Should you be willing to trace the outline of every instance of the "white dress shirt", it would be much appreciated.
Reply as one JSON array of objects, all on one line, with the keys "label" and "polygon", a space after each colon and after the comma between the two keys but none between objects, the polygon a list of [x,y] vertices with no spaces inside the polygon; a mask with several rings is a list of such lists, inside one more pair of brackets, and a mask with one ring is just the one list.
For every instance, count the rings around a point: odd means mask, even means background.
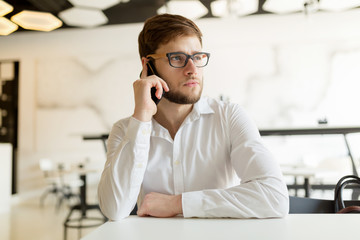
[{"label": "white dress shirt", "polygon": [[236,104],[220,102],[209,98],[201,98],[194,106],[191,112],[184,121],[173,139],[167,130],[153,119],[149,122],[141,122],[132,117],[121,120],[114,124],[107,143],[107,159],[98,188],[99,201],[101,210],[110,220],[117,220],[128,216],[137,202],[139,207],[145,195],[151,192],[157,192],[167,194],[182,194],[183,217],[218,217],[251,218],[284,217],[288,212],[289,205],[287,188],[278,165],[270,153],[264,146],[258,130],[242,108]]}]

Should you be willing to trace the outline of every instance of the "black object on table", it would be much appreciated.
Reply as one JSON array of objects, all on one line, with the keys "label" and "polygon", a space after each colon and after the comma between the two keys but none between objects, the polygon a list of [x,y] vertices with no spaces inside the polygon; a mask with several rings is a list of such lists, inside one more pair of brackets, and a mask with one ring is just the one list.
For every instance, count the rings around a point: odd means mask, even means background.
[{"label": "black object on table", "polygon": [[108,138],[109,134],[102,134],[98,135],[85,135],[83,136],[83,140],[102,140],[105,152],[107,152],[106,141]]}]

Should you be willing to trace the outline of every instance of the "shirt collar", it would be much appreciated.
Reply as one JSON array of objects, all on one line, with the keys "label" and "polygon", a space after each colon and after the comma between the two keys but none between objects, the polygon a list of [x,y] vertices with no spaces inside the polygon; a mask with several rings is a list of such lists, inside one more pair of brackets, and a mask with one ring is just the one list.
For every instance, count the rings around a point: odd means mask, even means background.
[{"label": "shirt collar", "polygon": [[198,119],[199,119],[202,114],[210,114],[214,113],[214,111],[210,106],[208,100],[208,98],[204,97],[205,98],[201,98],[198,102],[195,103],[193,108],[191,112],[187,118],[185,120],[184,124],[194,121]]},{"label": "shirt collar", "polygon": [[[196,120],[199,119],[202,114],[212,114],[215,112],[214,111],[209,104],[209,99],[206,97],[202,97],[199,101],[195,103],[193,108],[189,115],[186,118],[183,123],[183,125],[187,124]],[[151,136],[155,136],[162,137],[167,139],[170,141],[172,141],[171,137],[168,135],[168,131],[164,128],[158,123],[157,123],[155,119],[152,119],[153,128]]]},{"label": "shirt collar", "polygon": [[196,113],[199,117],[202,114],[209,114],[214,113],[213,109],[211,108],[209,104],[208,99],[207,97],[203,97],[205,98],[201,98],[198,102],[195,103],[193,108],[192,113]]}]

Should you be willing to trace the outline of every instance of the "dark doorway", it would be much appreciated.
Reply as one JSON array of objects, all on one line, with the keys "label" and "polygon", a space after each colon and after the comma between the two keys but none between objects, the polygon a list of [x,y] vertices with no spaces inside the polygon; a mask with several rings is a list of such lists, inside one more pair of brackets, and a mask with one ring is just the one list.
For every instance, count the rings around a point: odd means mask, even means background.
[{"label": "dark doorway", "polygon": [[17,193],[17,158],[18,136],[18,100],[19,78],[19,61],[6,61],[2,60],[0,63],[0,143],[10,143],[12,146],[12,194]]}]

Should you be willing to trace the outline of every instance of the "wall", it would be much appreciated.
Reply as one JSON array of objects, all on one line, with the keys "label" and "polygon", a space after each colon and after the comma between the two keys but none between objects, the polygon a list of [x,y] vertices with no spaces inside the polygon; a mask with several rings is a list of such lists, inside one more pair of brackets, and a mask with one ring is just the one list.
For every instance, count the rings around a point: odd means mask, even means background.
[{"label": "wall", "polygon": [[[261,128],[301,126],[316,126],[318,119],[326,117],[331,125],[357,125],[360,120],[360,113],[356,111],[360,96],[357,94],[360,56],[360,30],[356,24],[360,19],[360,10],[354,10],[343,13],[316,13],[307,18],[303,14],[250,16],[239,19],[202,19],[197,21],[204,34],[204,50],[211,52],[210,62],[206,69],[204,94],[216,98],[222,95],[229,100],[243,105]],[[87,134],[108,132],[113,122],[132,114],[133,104],[132,82],[137,79],[141,68],[137,50],[137,36],[143,24],[128,24],[124,25],[79,30],[71,29],[45,33],[23,32],[0,38],[0,59],[15,59],[20,61],[19,190],[21,194],[39,189],[43,186],[38,165],[39,157],[51,157],[57,161],[78,162],[88,159],[102,166],[105,160],[104,150],[100,141],[84,142],[80,136]],[[280,139],[270,139],[268,143],[281,161],[294,161],[311,159],[318,153],[318,149],[325,152],[327,156],[344,156],[343,142],[331,137],[304,141],[313,145],[310,150],[298,148],[304,145],[303,140]],[[284,148],[299,151],[296,153],[285,151]],[[352,141],[357,142],[359,137],[355,136]],[[318,144],[319,141],[327,144]]]},{"label": "wall", "polygon": [[1,158],[0,177],[0,191],[1,195],[0,200],[0,214],[9,211],[10,207],[11,191],[11,176],[12,168],[11,164],[12,154],[12,148],[11,144],[0,143],[0,154]]}]

